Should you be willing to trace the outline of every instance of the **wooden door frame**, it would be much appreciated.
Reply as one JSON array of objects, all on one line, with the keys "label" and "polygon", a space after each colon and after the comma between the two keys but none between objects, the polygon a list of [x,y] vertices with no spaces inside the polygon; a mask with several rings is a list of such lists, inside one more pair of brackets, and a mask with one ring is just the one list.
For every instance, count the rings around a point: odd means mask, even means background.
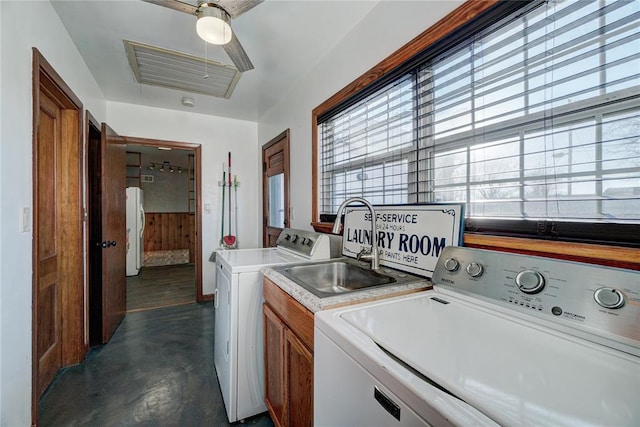
[{"label": "wooden door frame", "polygon": [[213,294],[203,295],[202,278],[202,210],[201,189],[202,185],[201,172],[202,159],[201,144],[183,142],[143,138],[128,136],[122,136],[126,144],[132,144],[186,150],[191,150],[194,152],[195,172],[194,176],[196,189],[195,194],[196,203],[195,212],[195,226],[196,230],[195,255],[196,302],[213,301]]},{"label": "wooden door frame", "polygon": [[265,232],[268,226],[267,215],[269,210],[268,199],[265,195],[267,194],[268,183],[265,176],[267,170],[265,154],[268,149],[280,142],[284,140],[285,145],[283,166],[285,178],[284,187],[284,203],[286,208],[284,213],[285,221],[285,227],[290,227],[290,191],[289,187],[290,169],[290,129],[286,129],[268,142],[262,146],[262,156],[261,161],[263,166],[262,170],[263,192],[262,190],[263,208],[262,235],[263,247],[268,247],[268,237]]},{"label": "wooden door frame", "polygon": [[38,312],[37,308],[38,294],[38,275],[37,256],[39,236],[37,227],[39,216],[38,191],[38,130],[40,118],[40,90],[45,92],[62,108],[61,125],[63,136],[61,142],[73,155],[69,155],[66,179],[70,182],[70,187],[78,189],[66,194],[66,201],[71,207],[61,218],[64,228],[64,242],[69,243],[61,253],[61,281],[64,285],[61,292],[61,311],[62,321],[61,332],[62,366],[78,363],[83,359],[87,351],[84,327],[84,264],[82,168],[83,130],[82,103],[60,76],[37,49],[32,48],[32,184],[33,221],[32,258],[32,375],[31,410],[32,424],[37,424],[38,410],[38,359],[37,354]]}]

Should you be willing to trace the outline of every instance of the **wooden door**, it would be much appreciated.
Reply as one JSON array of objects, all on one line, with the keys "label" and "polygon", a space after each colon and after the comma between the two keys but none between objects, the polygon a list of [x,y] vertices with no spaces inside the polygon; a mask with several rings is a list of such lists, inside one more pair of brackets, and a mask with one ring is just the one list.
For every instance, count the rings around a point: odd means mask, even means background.
[{"label": "wooden door", "polygon": [[288,413],[288,425],[292,427],[313,427],[313,354],[308,350],[290,329],[285,330],[285,343],[286,347],[285,356],[285,378]]},{"label": "wooden door", "polygon": [[263,307],[264,338],[265,380],[265,402],[271,417],[276,427],[281,427],[287,425],[285,418],[286,414],[285,408],[284,359],[284,355],[285,325],[275,313],[270,309],[268,305],[264,304]]},{"label": "wooden door", "polygon": [[[80,362],[87,350],[84,338],[83,236],[82,229],[82,116],[82,104],[51,66],[37,50],[33,47],[33,132],[33,181],[32,302],[32,371],[31,403],[32,415],[32,424],[37,425],[39,397],[51,382],[59,368]],[[24,231],[29,231],[27,222]]]},{"label": "wooden door", "polygon": [[290,223],[289,196],[289,137],[290,133],[288,129],[264,145],[262,150],[263,170],[263,247],[272,247],[276,245],[276,241],[283,228],[288,227]]},{"label": "wooden door", "polygon": [[126,156],[126,143],[108,126],[103,122],[101,132],[101,175],[102,197],[102,341],[107,342],[125,315],[126,309]]},{"label": "wooden door", "polygon": [[61,305],[62,299],[58,268],[58,254],[61,248],[58,237],[59,219],[60,205],[57,191],[59,187],[58,183],[61,177],[59,154],[61,143],[61,108],[45,93],[40,90],[39,125],[37,130],[36,175],[36,201],[35,226],[34,235],[38,239],[35,243],[36,282],[35,301],[37,314],[35,331],[37,367],[37,395],[39,396],[50,383],[58,370],[62,365],[61,320],[62,309]]}]

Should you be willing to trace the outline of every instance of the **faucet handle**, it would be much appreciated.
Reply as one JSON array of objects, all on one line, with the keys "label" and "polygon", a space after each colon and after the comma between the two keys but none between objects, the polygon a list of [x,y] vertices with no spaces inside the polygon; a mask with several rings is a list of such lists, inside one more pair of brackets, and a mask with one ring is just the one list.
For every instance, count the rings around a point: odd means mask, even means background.
[{"label": "faucet handle", "polygon": [[363,249],[356,255],[356,259],[359,260],[372,260],[372,253],[371,249]]}]

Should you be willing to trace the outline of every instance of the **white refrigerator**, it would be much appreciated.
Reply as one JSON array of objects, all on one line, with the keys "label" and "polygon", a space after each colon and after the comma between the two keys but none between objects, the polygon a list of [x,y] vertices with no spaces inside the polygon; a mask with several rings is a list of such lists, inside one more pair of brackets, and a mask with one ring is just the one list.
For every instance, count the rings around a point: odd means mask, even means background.
[{"label": "white refrigerator", "polygon": [[144,240],[143,236],[145,224],[145,218],[143,206],[143,190],[138,187],[126,187],[126,217],[127,241],[126,276],[132,276],[137,275],[142,265],[143,260]]}]

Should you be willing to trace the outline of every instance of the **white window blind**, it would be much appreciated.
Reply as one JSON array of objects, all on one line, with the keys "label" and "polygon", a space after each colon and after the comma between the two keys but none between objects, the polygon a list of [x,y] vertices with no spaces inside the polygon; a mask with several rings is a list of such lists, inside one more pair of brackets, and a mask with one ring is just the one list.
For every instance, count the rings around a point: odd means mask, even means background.
[{"label": "white window blind", "polygon": [[466,201],[470,217],[489,217],[636,222],[640,217],[640,1],[566,1],[550,2],[507,24],[490,30],[459,51],[429,65],[425,80],[432,80],[424,86],[433,100],[432,115],[421,127],[428,130],[421,144],[426,148],[427,168],[434,171],[424,177],[428,190],[423,201]]},{"label": "white window blind", "polygon": [[428,59],[382,89],[372,93],[354,105],[326,119],[320,124],[320,211],[331,214],[346,197],[364,196],[376,204],[457,201],[466,202],[468,218],[523,220],[555,220],[592,223],[640,223],[640,1],[631,0],[548,1],[517,16],[498,21],[435,58]]},{"label": "white window blind", "polygon": [[379,90],[362,102],[357,104],[326,121],[319,128],[322,145],[320,151],[320,204],[322,212],[335,213],[340,203],[350,197],[364,197],[374,204],[402,204],[408,202],[408,178],[409,164],[415,156],[415,134],[414,79],[408,75]]}]

